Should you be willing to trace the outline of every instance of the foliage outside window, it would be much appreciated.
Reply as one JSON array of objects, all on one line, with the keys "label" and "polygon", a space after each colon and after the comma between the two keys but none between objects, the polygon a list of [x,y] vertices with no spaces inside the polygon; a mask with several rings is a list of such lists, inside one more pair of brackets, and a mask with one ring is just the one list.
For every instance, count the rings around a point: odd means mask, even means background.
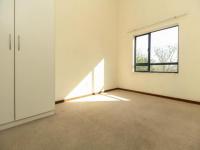
[{"label": "foliage outside window", "polygon": [[135,37],[135,66],[135,72],[148,72],[169,73],[178,73],[178,33],[178,26],[174,26],[176,27],[173,27],[157,31],[138,36]]}]

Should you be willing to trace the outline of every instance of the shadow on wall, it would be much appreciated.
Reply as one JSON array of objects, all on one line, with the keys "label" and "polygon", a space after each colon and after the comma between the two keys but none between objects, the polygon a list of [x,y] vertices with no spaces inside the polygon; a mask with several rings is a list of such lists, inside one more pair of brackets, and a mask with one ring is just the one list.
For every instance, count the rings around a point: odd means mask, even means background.
[{"label": "shadow on wall", "polygon": [[94,93],[98,93],[102,91],[104,91],[104,85],[105,81],[104,75],[105,77],[105,61],[103,58],[87,75],[83,78],[81,82],[76,85],[74,89],[68,94],[65,97],[65,99],[69,99],[73,98],[90,94]]}]

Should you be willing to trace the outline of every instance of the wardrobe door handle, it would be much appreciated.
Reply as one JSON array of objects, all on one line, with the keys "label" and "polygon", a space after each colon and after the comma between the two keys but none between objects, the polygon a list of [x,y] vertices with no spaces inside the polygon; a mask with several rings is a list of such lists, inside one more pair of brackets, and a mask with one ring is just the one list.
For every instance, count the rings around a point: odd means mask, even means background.
[{"label": "wardrobe door handle", "polygon": [[12,43],[11,38],[12,38],[10,33],[9,35],[9,50],[12,50]]},{"label": "wardrobe door handle", "polygon": [[20,51],[21,47],[20,38],[19,34],[18,36],[18,51]]}]

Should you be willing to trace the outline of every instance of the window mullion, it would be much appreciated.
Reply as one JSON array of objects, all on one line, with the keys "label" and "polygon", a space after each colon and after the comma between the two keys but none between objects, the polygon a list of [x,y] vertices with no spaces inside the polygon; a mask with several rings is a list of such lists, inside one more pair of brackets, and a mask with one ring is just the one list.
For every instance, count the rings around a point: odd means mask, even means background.
[{"label": "window mullion", "polygon": [[148,38],[148,70],[150,73],[150,65],[151,61],[150,63],[151,59],[151,33],[149,33]]},{"label": "window mullion", "polygon": [[134,50],[135,48],[134,53],[134,69],[136,72],[136,62],[137,64],[136,60],[137,56],[135,55],[137,54],[136,49],[137,45],[136,47],[137,42],[137,38],[135,36],[135,41]]}]

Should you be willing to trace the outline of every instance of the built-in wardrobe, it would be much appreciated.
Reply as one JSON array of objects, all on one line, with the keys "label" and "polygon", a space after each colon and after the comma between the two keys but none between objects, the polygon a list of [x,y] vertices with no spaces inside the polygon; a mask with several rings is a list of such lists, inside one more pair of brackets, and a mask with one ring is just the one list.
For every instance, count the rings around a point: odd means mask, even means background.
[{"label": "built-in wardrobe", "polygon": [[0,126],[10,123],[15,122],[47,113],[54,110],[54,4],[53,0],[0,0],[0,71]]}]

